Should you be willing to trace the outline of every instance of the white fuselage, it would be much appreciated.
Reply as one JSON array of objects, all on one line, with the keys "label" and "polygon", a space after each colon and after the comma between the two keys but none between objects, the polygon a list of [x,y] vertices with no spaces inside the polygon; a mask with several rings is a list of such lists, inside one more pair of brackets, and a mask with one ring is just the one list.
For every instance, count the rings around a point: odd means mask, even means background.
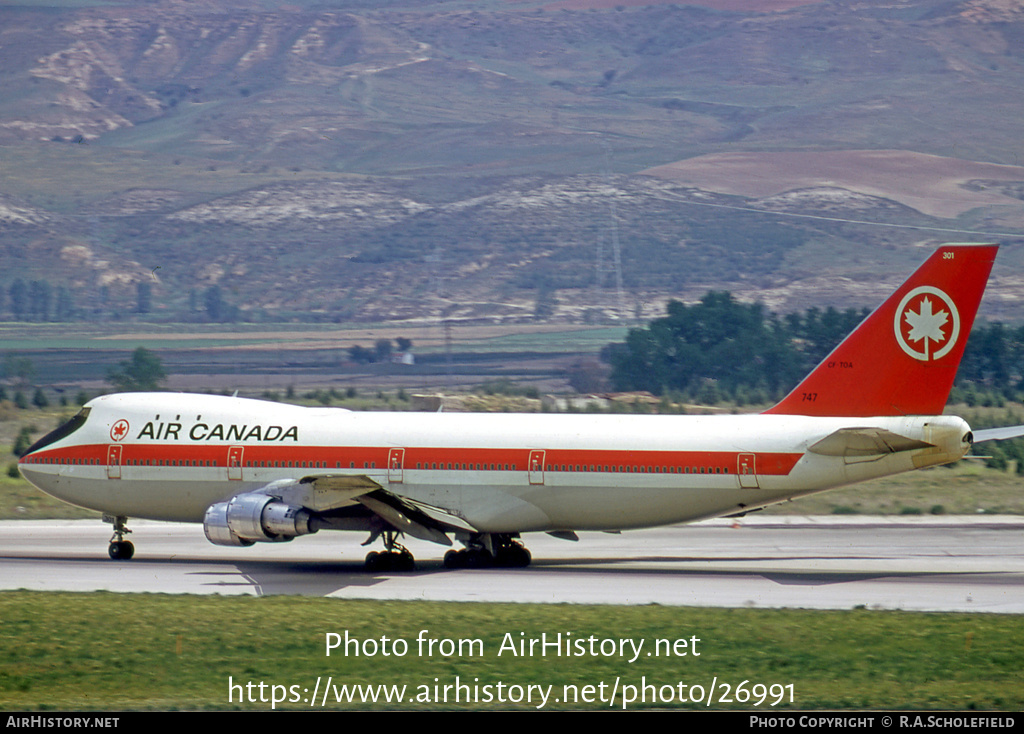
[{"label": "white fuselage", "polygon": [[[106,395],[88,403],[88,417],[79,428],[23,457],[20,469],[33,484],[59,499],[116,516],[201,523],[209,505],[280,480],[343,475],[368,477],[395,495],[446,511],[481,532],[498,533],[556,530],[612,530],[652,526],[743,512],[790,498],[854,482],[956,460],[968,450],[966,422],[952,416],[851,418],[780,415],[701,416],[403,413],[352,412],[215,396],[162,393]],[[827,456],[808,449],[839,429],[874,427],[930,444],[930,448],[869,456]]]}]

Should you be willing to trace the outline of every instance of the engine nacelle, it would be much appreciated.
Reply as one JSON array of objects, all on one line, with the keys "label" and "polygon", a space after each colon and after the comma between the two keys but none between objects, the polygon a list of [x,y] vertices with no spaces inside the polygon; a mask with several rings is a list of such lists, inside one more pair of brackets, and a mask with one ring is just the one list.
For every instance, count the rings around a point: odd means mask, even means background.
[{"label": "engine nacelle", "polygon": [[315,528],[310,528],[310,514],[306,509],[285,504],[273,496],[261,494],[241,494],[227,501],[213,504],[205,511],[204,530],[209,541],[214,544],[232,546],[249,546],[256,542],[279,542],[288,541],[297,536],[316,532]]}]

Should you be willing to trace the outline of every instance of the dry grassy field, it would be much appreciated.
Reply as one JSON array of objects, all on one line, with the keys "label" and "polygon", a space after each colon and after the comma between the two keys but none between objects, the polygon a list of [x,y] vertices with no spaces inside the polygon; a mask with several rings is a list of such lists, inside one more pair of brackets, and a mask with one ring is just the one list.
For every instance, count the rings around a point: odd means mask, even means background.
[{"label": "dry grassy field", "polygon": [[[816,3],[821,0],[690,0],[689,5],[730,12],[773,12]],[[547,9],[571,9],[580,10],[648,6],[662,4],[667,5],[678,4],[673,0],[562,0],[546,5]]]},{"label": "dry grassy field", "polygon": [[[953,219],[974,207],[1011,204],[1021,211],[1021,201],[1006,195],[996,187],[965,186],[972,181],[1024,181],[1024,167],[992,164],[900,150],[847,150],[843,151],[734,152],[705,155],[647,169],[645,174],[717,192],[753,197],[772,196],[795,189],[819,187],[837,187],[895,201],[929,215]],[[1024,223],[1024,210],[1018,215]]]}]

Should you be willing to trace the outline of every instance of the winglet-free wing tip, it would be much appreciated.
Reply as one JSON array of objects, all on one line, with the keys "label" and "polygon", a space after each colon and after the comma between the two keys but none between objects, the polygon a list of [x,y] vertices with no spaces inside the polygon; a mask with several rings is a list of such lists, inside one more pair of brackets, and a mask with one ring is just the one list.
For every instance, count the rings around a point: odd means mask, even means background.
[{"label": "winglet-free wing tip", "polygon": [[994,441],[1005,440],[1024,436],[1024,425],[1013,426],[973,431],[973,443],[979,443],[987,441]]}]

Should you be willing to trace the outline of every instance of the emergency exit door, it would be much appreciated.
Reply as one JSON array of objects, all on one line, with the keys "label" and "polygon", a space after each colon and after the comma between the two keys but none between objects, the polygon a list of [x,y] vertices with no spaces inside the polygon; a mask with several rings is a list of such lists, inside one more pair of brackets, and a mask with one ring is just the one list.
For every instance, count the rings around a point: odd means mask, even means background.
[{"label": "emergency exit door", "polygon": [[116,444],[108,445],[107,468],[107,476],[111,479],[121,479],[122,445]]},{"label": "emergency exit door", "polygon": [[529,479],[530,485],[541,485],[545,484],[544,475],[545,450],[531,450],[529,456],[528,463]]},{"label": "emergency exit door", "polygon": [[737,472],[739,476],[741,488],[758,488],[759,486],[756,474],[756,455],[752,453],[738,454],[738,463]]},{"label": "emergency exit door", "polygon": [[389,450],[388,467],[388,481],[394,483],[402,483],[404,479],[404,448],[392,448]]},{"label": "emergency exit door", "polygon": [[227,463],[229,480],[240,480],[243,478],[242,471],[244,446],[229,446]]}]

